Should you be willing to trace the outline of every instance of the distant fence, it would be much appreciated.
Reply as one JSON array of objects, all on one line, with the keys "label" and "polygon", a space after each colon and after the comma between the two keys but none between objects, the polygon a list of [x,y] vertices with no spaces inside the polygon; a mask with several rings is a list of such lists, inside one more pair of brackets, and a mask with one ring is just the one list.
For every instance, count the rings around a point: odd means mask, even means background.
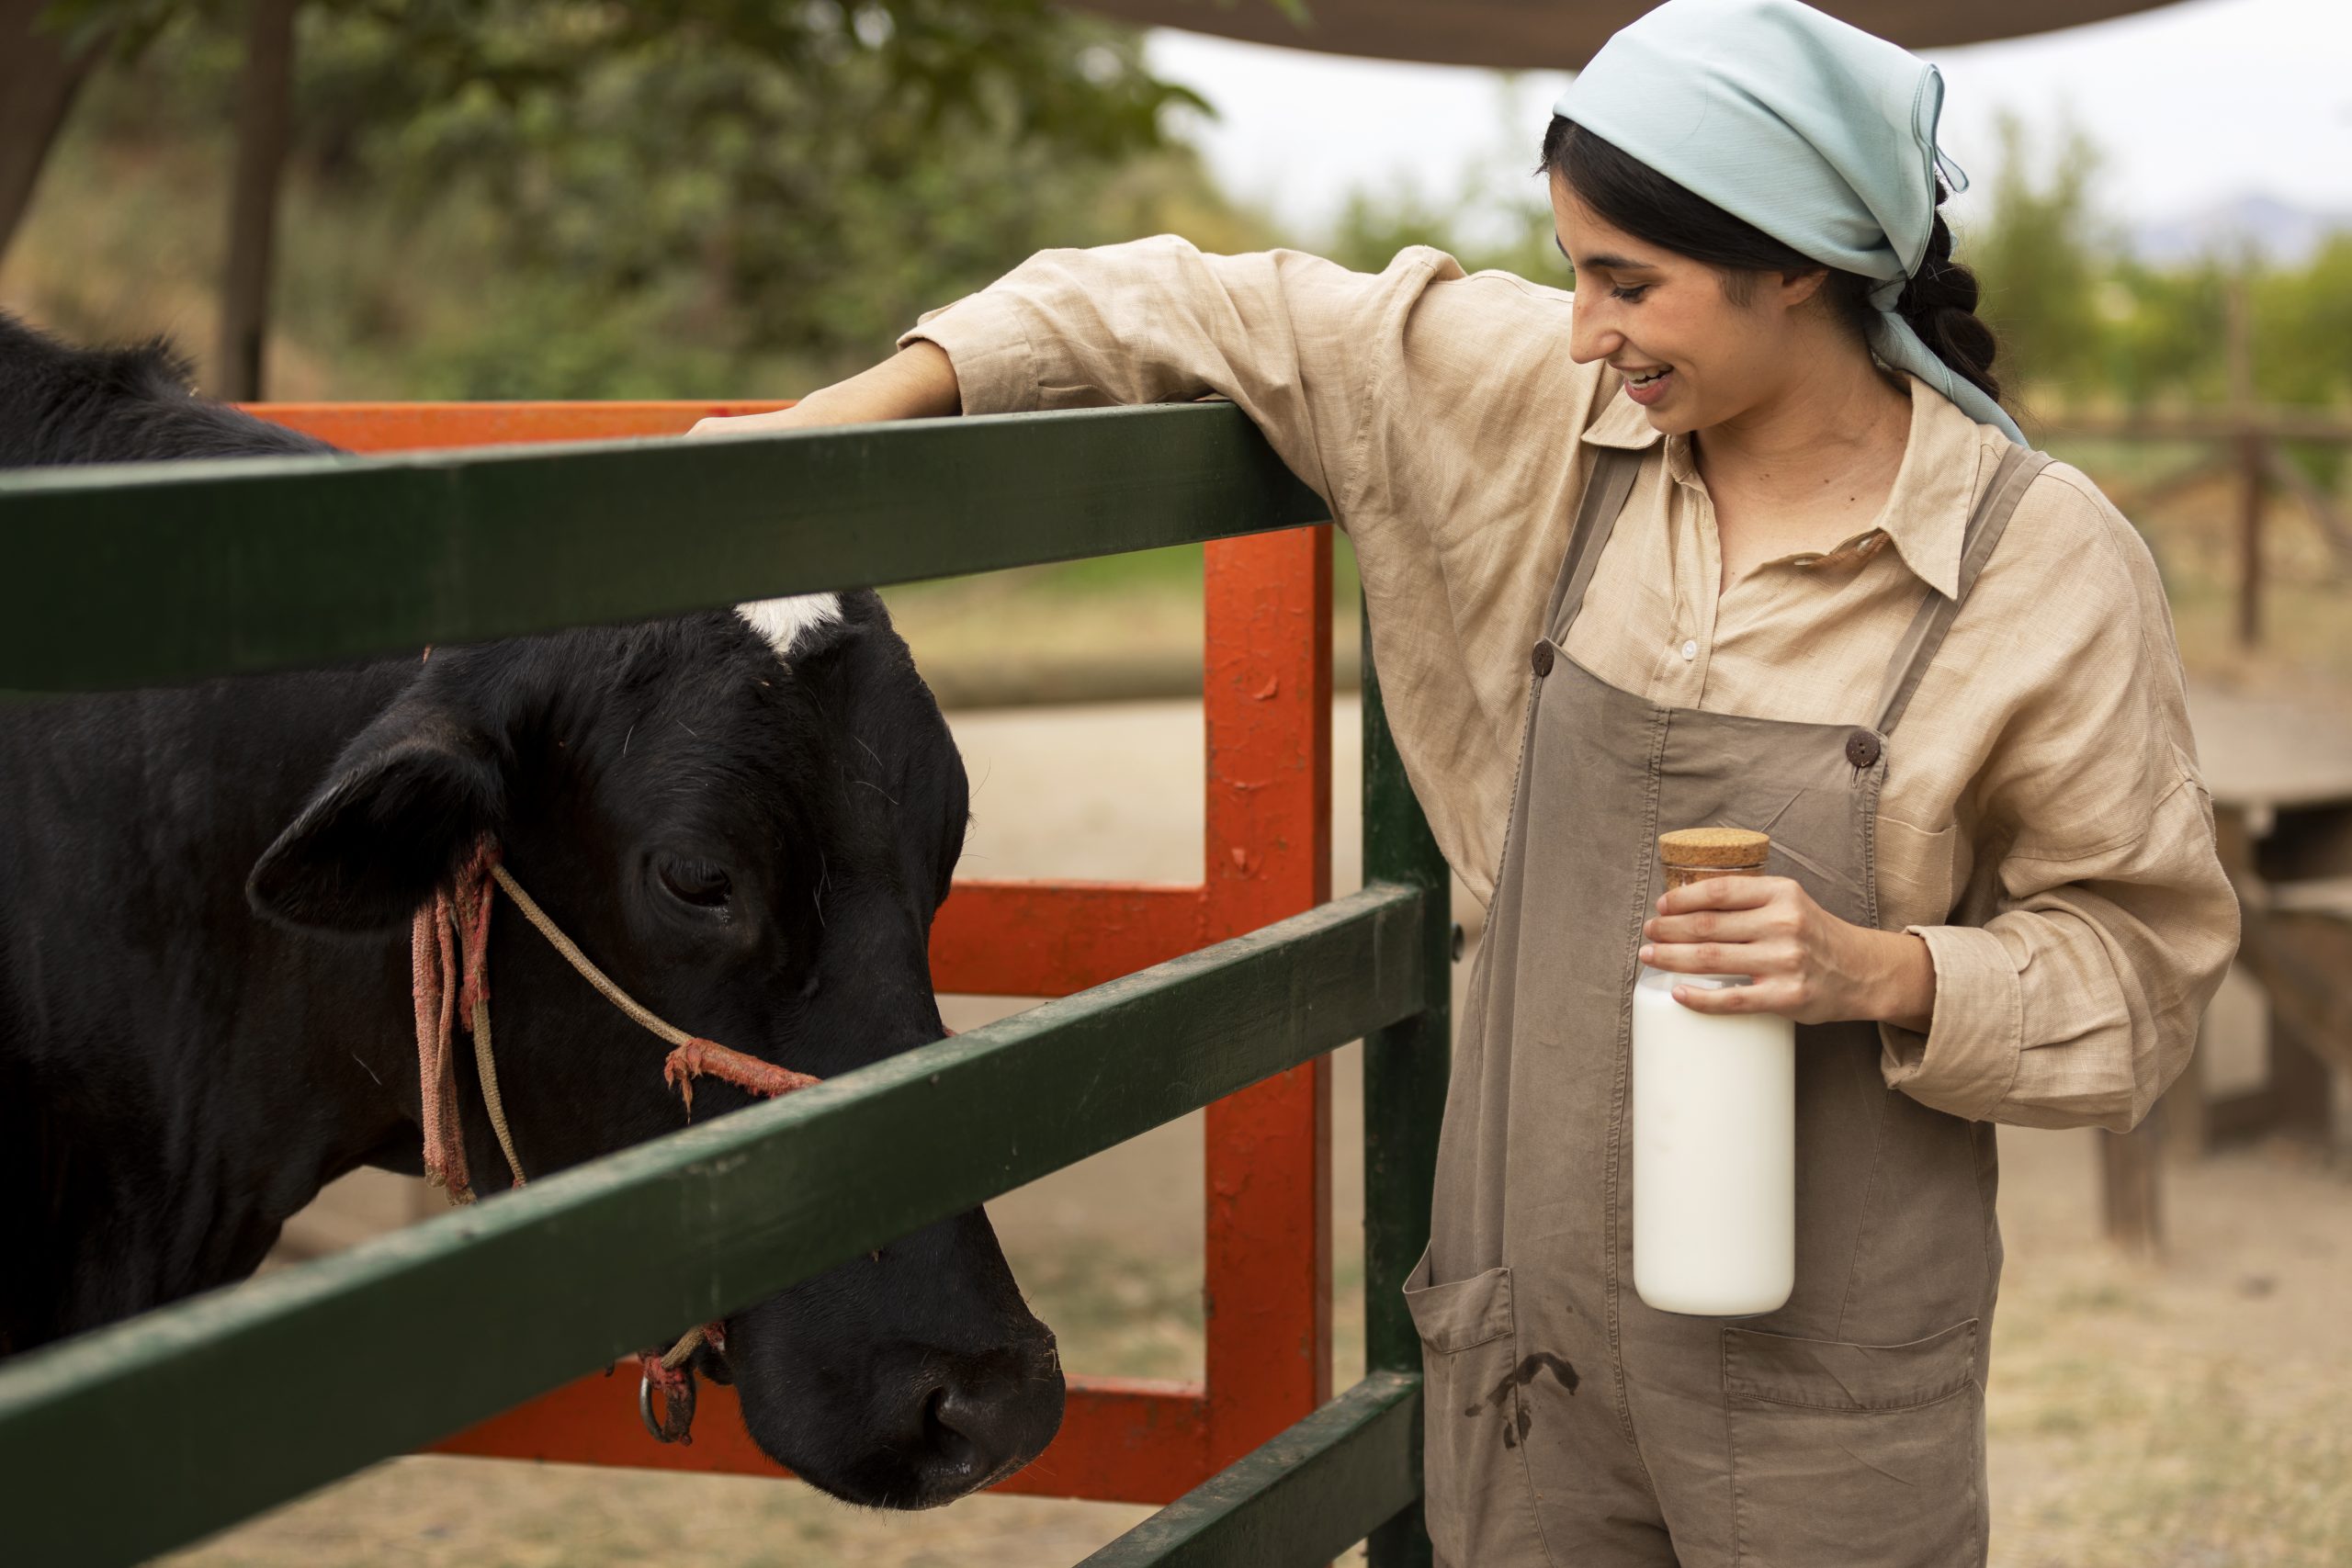
[{"label": "distant fence", "polygon": [[2340,570],[2352,574],[2352,519],[2284,451],[2281,443],[2352,445],[2352,417],[2324,410],[2267,407],[2256,402],[2251,323],[2244,277],[2232,278],[2226,295],[2225,342],[2230,393],[2223,408],[2156,412],[2069,413],[2041,423],[2041,434],[2047,442],[2077,439],[2143,443],[2196,443],[2218,448],[2205,458],[2155,484],[2115,497],[2126,512],[2223,473],[2233,477],[2236,490],[2235,529],[2238,547],[2237,636],[2242,647],[2256,647],[2263,638],[2263,545],[2267,495],[2276,489],[2302,503],[2324,536]]},{"label": "distant fence", "polygon": [[2211,445],[2216,451],[2154,484],[2119,491],[2113,497],[2127,513],[2222,475],[2233,480],[2236,501],[2233,522],[2237,543],[2237,637],[2242,647],[2256,647],[2263,640],[2265,579],[2263,555],[2268,499],[2280,491],[2302,504],[2324,538],[2342,572],[2352,573],[2352,525],[2339,505],[2296,464],[2281,445],[2288,442],[2352,446],[2352,420],[2305,411],[2249,409],[2241,412],[2207,410],[2168,414],[2070,415],[2042,424],[2045,441],[2092,440],[2131,443],[2188,443]]}]

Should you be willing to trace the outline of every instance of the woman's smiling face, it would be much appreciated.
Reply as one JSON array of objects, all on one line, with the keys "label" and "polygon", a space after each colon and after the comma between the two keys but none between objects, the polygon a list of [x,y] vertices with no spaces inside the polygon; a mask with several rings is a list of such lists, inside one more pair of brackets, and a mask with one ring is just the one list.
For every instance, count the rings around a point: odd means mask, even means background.
[{"label": "woman's smiling face", "polygon": [[1644,408],[1654,427],[1668,434],[1690,433],[1737,417],[1773,399],[1790,383],[1796,357],[1822,350],[1823,311],[1803,308],[1817,292],[1826,275],[1816,272],[1788,277],[1770,272],[1749,275],[1750,297],[1744,304],[1728,297],[1717,269],[1618,230],[1588,207],[1556,175],[1550,181],[1557,243],[1577,274],[1570,352],[1578,364],[1603,360],[1624,375],[1629,396]]}]

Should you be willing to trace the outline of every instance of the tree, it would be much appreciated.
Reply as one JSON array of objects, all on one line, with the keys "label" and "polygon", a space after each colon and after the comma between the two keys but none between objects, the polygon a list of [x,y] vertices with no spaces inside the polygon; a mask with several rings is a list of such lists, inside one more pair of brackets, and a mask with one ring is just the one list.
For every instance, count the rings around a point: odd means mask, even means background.
[{"label": "tree", "polygon": [[[442,197],[453,181],[475,184],[511,218],[500,249],[514,260],[558,265],[576,291],[667,283],[682,248],[694,251],[716,306],[756,306],[755,288],[806,286],[790,264],[843,209],[811,197],[845,197],[852,167],[885,181],[917,179],[957,137],[1086,161],[1160,146],[1160,111],[1196,97],[1148,73],[1126,34],[1071,17],[1039,0],[683,0],[624,6],[560,0],[311,0],[300,12],[297,59],[294,0],[248,0],[249,62],[238,100],[238,175],[223,284],[221,389],[254,396],[272,262],[277,176],[287,146],[320,149],[319,169],[369,175],[418,208]],[[184,46],[224,25],[208,0],[63,0],[50,15],[78,29],[114,29]],[[752,333],[755,344],[788,339],[772,325]],[[899,190],[886,200],[951,194]]]},{"label": "tree", "polygon": [[2034,385],[2082,388],[2099,375],[2101,341],[2095,289],[2101,269],[2100,257],[2116,250],[2115,241],[2090,205],[2089,195],[2100,162],[2097,148],[2071,120],[2060,124],[2043,172],[2036,169],[2024,121],[2005,112],[1998,122],[2002,153],[1986,220],[1980,231],[1962,234],[1954,254],[1976,272],[1983,292],[1978,312],[1993,323],[2001,345],[1996,368],[2006,391],[2023,391]]},{"label": "tree", "polygon": [[275,241],[279,184],[290,141],[297,0],[250,0],[245,32],[245,59],[237,102],[235,157],[229,206],[226,257],[223,265],[218,355],[220,395],[240,401],[262,398],[269,288],[276,257]]},{"label": "tree", "polygon": [[0,256],[4,254],[30,203],[42,168],[76,97],[107,51],[111,30],[104,26],[71,28],[51,14],[50,0],[0,0]]}]

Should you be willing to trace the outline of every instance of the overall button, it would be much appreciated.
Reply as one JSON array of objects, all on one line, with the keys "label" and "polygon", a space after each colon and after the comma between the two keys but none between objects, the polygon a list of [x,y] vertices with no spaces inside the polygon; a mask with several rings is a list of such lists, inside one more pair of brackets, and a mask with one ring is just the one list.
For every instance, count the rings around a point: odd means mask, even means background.
[{"label": "overall button", "polygon": [[1845,750],[1849,762],[1857,768],[1866,769],[1875,764],[1882,753],[1882,743],[1876,735],[1867,729],[1856,729],[1850,733]]},{"label": "overall button", "polygon": [[1535,676],[1541,678],[1548,675],[1554,667],[1555,650],[1549,639],[1542,639],[1533,644],[1531,655],[1531,666]]}]

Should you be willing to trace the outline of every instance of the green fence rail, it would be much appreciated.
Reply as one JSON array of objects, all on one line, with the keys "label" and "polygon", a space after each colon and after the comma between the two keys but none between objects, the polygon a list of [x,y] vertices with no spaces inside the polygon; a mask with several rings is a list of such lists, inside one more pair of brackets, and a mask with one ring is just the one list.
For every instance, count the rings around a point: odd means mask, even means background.
[{"label": "green fence rail", "polygon": [[0,586],[0,687],[39,692],[150,684],[684,612],[776,594],[839,590],[1219,538],[1322,521],[1328,513],[1233,406],[1204,404],[851,427],[745,439],[634,441],[364,457],[213,460],[0,475],[0,527],[11,555]]},{"label": "green fence rail", "polygon": [[[575,1169],[329,1258],[162,1310],[0,1366],[0,1488],[31,1505],[10,1509],[9,1554],[28,1562],[131,1562],[492,1415],[690,1322],[710,1319],[1361,1036],[1365,1038],[1367,1380],[1097,1555],[1097,1563],[1307,1564],[1369,1536],[1381,1568],[1428,1562],[1419,1521],[1419,1348],[1396,1291],[1421,1247],[1449,1042],[1447,874],[1400,771],[1371,679],[1365,682],[1365,889],[1232,941]],[[1193,406],[860,427],[729,442],[654,441],[464,454],[164,465],[0,477],[0,536],[17,568],[0,585],[0,688],[53,693],[198,678],[811,592],[1204,540],[1319,520],[1324,510],[1230,406]],[[887,1151],[926,1148],[920,1170]]]}]

